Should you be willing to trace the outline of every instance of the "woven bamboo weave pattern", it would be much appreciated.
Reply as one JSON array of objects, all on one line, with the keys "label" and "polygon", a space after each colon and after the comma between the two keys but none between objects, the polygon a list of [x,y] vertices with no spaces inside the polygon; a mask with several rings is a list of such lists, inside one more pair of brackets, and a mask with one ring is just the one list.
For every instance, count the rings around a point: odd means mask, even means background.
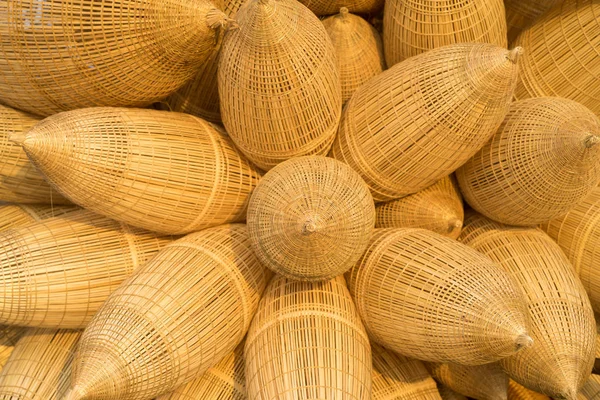
[{"label": "woven bamboo weave pattern", "polygon": [[372,366],[373,370],[372,379],[372,400],[441,400],[436,384],[421,361],[402,356],[386,349],[374,342],[371,343],[372,355]]},{"label": "woven bamboo weave pattern", "polygon": [[508,394],[508,400],[550,400],[550,397],[533,391],[519,384],[511,379],[509,379]]},{"label": "woven bamboo weave pattern", "polygon": [[467,400],[467,397],[461,394],[455,392],[443,385],[438,384],[438,390],[442,399],[445,400]]},{"label": "woven bamboo weave pattern", "polygon": [[9,140],[9,136],[16,133],[24,133],[40,121],[38,117],[0,105],[0,201],[26,203],[70,204],[70,202],[52,188],[30,162],[22,148]]},{"label": "woven bamboo weave pattern", "polygon": [[370,79],[386,69],[383,52],[383,46],[380,34],[366,21],[360,17],[349,13],[347,7],[342,7],[338,14],[327,18],[322,21],[331,40],[337,56],[343,103],[350,99],[355,90]]},{"label": "woven bamboo weave pattern", "polygon": [[84,332],[74,363],[74,370],[71,382],[72,388],[65,400],[143,400],[171,392],[179,386],[199,377],[229,354],[242,341],[257,308],[260,297],[271,275],[270,271],[262,266],[252,251],[245,224],[232,224],[207,229],[187,236],[167,246],[112,294]]},{"label": "woven bamboo weave pattern", "polygon": [[397,228],[393,229],[376,229],[370,244],[362,258],[346,276],[352,294],[364,323],[372,339],[390,349],[407,356],[424,360],[442,362],[451,361],[469,365],[485,364],[507,356],[532,343],[528,333],[525,299],[513,281],[490,259],[451,239],[423,229]]},{"label": "woven bamboo weave pattern", "polygon": [[0,325],[0,369],[3,367],[11,354],[17,342],[20,338],[26,331],[29,328],[21,327],[4,325]]},{"label": "woven bamboo weave pattern", "polygon": [[324,16],[338,13],[341,7],[347,8],[351,12],[357,14],[367,14],[371,15],[380,12],[385,3],[385,0],[299,0],[302,3],[318,16]]},{"label": "woven bamboo weave pattern", "polygon": [[267,170],[279,163],[293,157],[313,154],[324,155],[329,151],[338,127],[342,105],[340,80],[333,46],[323,25],[311,11],[295,0],[247,0],[235,15],[240,29],[229,31],[225,38],[219,63],[219,92],[223,124],[239,150],[260,168]]},{"label": "woven bamboo weave pattern", "polygon": [[367,246],[375,223],[375,208],[369,189],[359,175],[348,166],[336,160],[319,156],[309,156],[291,159],[280,164],[268,172],[253,192],[248,209],[248,230],[254,251],[263,264],[275,272],[293,279],[314,281],[330,279],[347,271],[356,263]]},{"label": "woven bamboo weave pattern", "polygon": [[549,96],[562,97],[574,100],[586,106],[596,114],[600,116],[600,55],[598,51],[600,44],[600,3],[596,0],[564,0],[547,12],[529,28],[521,33],[515,41],[516,45],[523,46],[527,51],[521,63],[520,78],[515,94],[516,99]]},{"label": "woven bamboo weave pattern", "polygon": [[482,147],[498,128],[507,112],[517,80],[517,60],[520,49],[509,51],[492,45],[482,44],[457,44],[436,49],[412,58],[389,69],[361,86],[346,105],[332,153],[334,158],[347,163],[360,173],[370,187],[375,201],[388,201],[414,193],[433,184],[462,165]]},{"label": "woven bamboo weave pattern", "polygon": [[591,375],[579,392],[578,397],[579,400],[595,400],[600,399],[600,375]]},{"label": "woven bamboo weave pattern", "polygon": [[81,333],[76,331],[43,329],[29,329],[19,341],[9,359],[0,374],[0,399],[5,400],[61,400],[67,391],[71,370],[71,364],[77,343]]},{"label": "woven bamboo weave pattern", "polygon": [[207,0],[123,0],[116,2],[85,0],[73,2],[39,2],[35,0],[1,0],[0,13],[8,20],[0,28],[0,101],[9,106],[40,115],[47,116],[62,111],[95,106],[146,106],[167,96],[188,81],[205,61],[213,49],[222,26],[229,24],[228,18]]},{"label": "woven bamboo weave pattern", "polygon": [[509,379],[501,368],[499,364],[495,363],[473,366],[467,366],[451,363],[429,363],[428,366],[434,379],[456,392],[478,400],[507,400],[508,383]]},{"label": "woven bamboo weave pattern", "polygon": [[489,43],[507,48],[507,30],[503,0],[387,0],[384,10],[383,29],[385,57],[388,66],[392,66],[406,59],[436,48],[457,43]]},{"label": "woven bamboo weave pattern", "polygon": [[398,200],[378,204],[376,208],[376,228],[418,228],[427,229],[448,237],[456,239],[460,233],[464,216],[463,206],[461,196],[453,177],[448,175],[427,188]]},{"label": "woven bamboo weave pattern", "polygon": [[509,43],[513,42],[523,29],[527,28],[534,22],[544,13],[555,5],[561,3],[562,0],[504,0],[504,3],[506,11],[508,38]]},{"label": "woven bamboo weave pattern", "polygon": [[367,400],[371,398],[372,370],[372,356],[368,338],[342,276],[323,282],[307,282],[293,281],[277,274],[266,289],[248,333],[245,349],[246,364],[245,373],[249,400],[267,400],[274,399],[285,400],[308,399],[335,400]]},{"label": "woven bamboo weave pattern", "polygon": [[600,120],[588,108],[570,100],[546,97],[514,102],[506,118],[492,139],[470,160],[456,172],[462,194],[471,207],[491,219],[511,225],[535,225],[563,215],[587,196],[600,180]]},{"label": "woven bamboo weave pattern", "polygon": [[95,212],[140,228],[171,234],[181,234],[225,223],[244,219],[250,193],[258,181],[260,175],[234,148],[230,141],[210,124],[198,118],[184,114],[152,110],[101,107],[85,109],[61,113],[46,119],[25,135],[12,138],[21,143],[29,157],[50,182],[75,203]]},{"label": "woven bamboo weave pattern", "polygon": [[80,208],[75,206],[65,206],[35,205],[13,204],[0,204],[0,232],[10,229],[16,228],[46,219],[59,216],[61,215],[80,210]]},{"label": "woven bamboo weave pattern", "polygon": [[143,264],[173,239],[124,225],[86,210],[80,210],[6,231],[0,233],[0,296],[3,300],[0,304],[0,323],[39,327],[75,329],[84,327],[109,295],[139,266]]},{"label": "woven bamboo weave pattern", "polygon": [[531,389],[555,398],[575,399],[578,391],[587,379],[593,366],[596,337],[596,327],[592,309],[583,287],[576,276],[568,260],[557,244],[539,229],[508,226],[495,222],[475,213],[467,214],[460,240],[489,257],[503,267],[518,283],[526,297],[531,318],[531,335],[534,344],[530,347],[499,362],[511,379]]}]

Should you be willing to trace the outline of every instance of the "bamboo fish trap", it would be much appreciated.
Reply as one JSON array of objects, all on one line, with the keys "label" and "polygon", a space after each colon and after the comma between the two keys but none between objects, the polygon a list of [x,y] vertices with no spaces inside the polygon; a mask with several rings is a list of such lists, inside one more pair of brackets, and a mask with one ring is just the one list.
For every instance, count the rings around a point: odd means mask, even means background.
[{"label": "bamboo fish trap", "polygon": [[504,0],[506,15],[508,35],[508,42],[512,43],[522,31],[527,28],[543,14],[555,5],[560,3],[563,0]]},{"label": "bamboo fish trap", "polygon": [[85,210],[80,210],[0,233],[0,299],[0,323],[37,327],[76,329],[84,327],[106,299],[138,266],[142,265],[172,239],[125,225]]},{"label": "bamboo fish trap", "polygon": [[388,201],[411,194],[430,186],[462,165],[484,145],[498,128],[507,113],[517,79],[519,47],[510,51],[489,44],[457,44],[436,49],[412,58],[389,69],[361,86],[346,105],[332,153],[335,158],[346,163],[359,172],[369,186],[376,201]]},{"label": "bamboo fish trap", "polygon": [[558,245],[539,229],[506,226],[474,213],[466,217],[460,240],[498,263],[518,283],[526,297],[532,326],[531,333],[534,345],[499,362],[511,379],[531,389],[555,398],[575,399],[578,391],[588,378],[594,362],[596,327],[592,309],[582,286],[572,270],[570,263]]},{"label": "bamboo fish trap", "polygon": [[80,207],[70,206],[30,205],[16,204],[0,204],[0,232],[10,229],[17,228],[36,222],[80,210]]},{"label": "bamboo fish trap", "polygon": [[515,44],[523,47],[528,50],[522,60],[519,81],[515,94],[516,99],[547,96],[567,98],[578,102],[587,107],[597,115],[600,115],[600,55],[598,51],[600,44],[600,2],[593,0],[564,0],[546,13],[516,39]]},{"label": "bamboo fish trap", "polygon": [[448,175],[431,186],[416,193],[397,200],[378,204],[376,208],[376,228],[422,228],[456,239],[460,233],[464,216],[463,206],[461,196],[453,177]]},{"label": "bamboo fish trap", "polygon": [[260,175],[246,160],[237,153],[230,141],[210,124],[190,115],[152,110],[103,107],[70,111],[47,118],[23,136],[13,135],[12,139],[20,143],[29,157],[48,180],[73,202],[100,214],[128,224],[153,231],[171,234],[182,234],[233,221],[244,220],[250,193],[258,181]]},{"label": "bamboo fish trap", "polygon": [[25,203],[68,204],[71,203],[52,188],[30,162],[22,148],[8,139],[13,134],[23,133],[39,122],[39,118],[21,111],[15,110],[0,104],[0,201],[8,202]]},{"label": "bamboo fish trap", "polygon": [[28,328],[22,327],[11,326],[5,325],[0,325],[0,370],[4,366],[6,362],[9,358],[17,342],[27,329]]},{"label": "bamboo fish trap", "polygon": [[67,391],[75,348],[81,333],[76,331],[43,329],[29,329],[17,344],[11,356],[0,374],[0,400],[61,400]]},{"label": "bamboo fish trap", "polygon": [[552,400],[548,396],[535,392],[525,387],[510,379],[509,378],[508,395],[508,400]]},{"label": "bamboo fish trap", "polygon": [[172,243],[161,251],[111,295],[84,332],[75,359],[70,391],[65,400],[91,399],[102,400],[146,400],[167,393],[200,376],[234,350],[244,337],[257,308],[260,297],[271,276],[270,271],[262,266],[252,251],[245,224],[231,224],[207,229],[187,236]]},{"label": "bamboo fish trap", "polygon": [[423,229],[397,228],[393,229],[376,229],[368,248],[359,262],[346,275],[349,287],[371,339],[400,354],[429,361],[461,363],[467,365],[477,365],[496,361],[532,344],[528,332],[527,310],[522,293],[506,273],[489,259],[475,251],[451,239]]},{"label": "bamboo fish trap", "polygon": [[245,349],[246,364],[245,368],[248,400],[263,400],[274,399],[285,400],[308,399],[335,400],[367,400],[371,398],[372,371],[371,349],[367,335],[342,276],[323,282],[307,282],[293,281],[277,274],[266,289],[248,333]]},{"label": "bamboo fish trap", "polygon": [[507,400],[508,384],[509,379],[498,363],[494,363],[475,366],[468,366],[451,363],[429,363],[428,367],[434,379],[456,392],[477,400]]},{"label": "bamboo fish trap", "polygon": [[348,9],[348,11],[357,14],[368,14],[370,15],[378,13],[384,6],[385,0],[301,0],[300,2],[302,3],[315,14],[318,16],[323,16],[335,14],[343,7]]},{"label": "bamboo fish trap", "polygon": [[596,400],[600,399],[600,375],[591,375],[584,385],[579,393],[578,398],[580,400]]},{"label": "bamboo fish trap", "polygon": [[394,353],[386,349],[374,342],[371,343],[372,355],[372,400],[441,400],[436,384],[421,361],[405,357]]},{"label": "bamboo fish trap", "polygon": [[368,244],[375,222],[375,209],[372,197],[367,186],[358,174],[346,165],[333,159],[317,156],[309,156],[287,160],[268,172],[254,190],[249,204],[247,221],[249,235],[254,251],[263,264],[275,272],[292,279],[314,281],[331,279],[347,271],[358,261]]},{"label": "bamboo fish trap", "polygon": [[406,59],[439,47],[459,43],[490,43],[505,48],[507,47],[507,28],[503,0],[439,0],[435,1],[413,0],[387,0],[384,10],[383,30],[385,57],[388,66],[392,66]]},{"label": "bamboo fish trap", "polygon": [[338,127],[342,106],[341,87],[334,48],[324,26],[310,10],[295,0],[247,0],[235,16],[240,28],[230,31],[225,38],[221,54],[218,77],[221,113],[224,126],[239,150],[261,169],[268,170],[277,164],[290,158],[305,155],[324,155],[329,151]]},{"label": "bamboo fish trap", "polygon": [[503,223],[522,226],[540,224],[563,215],[585,198],[600,182],[600,119],[584,106],[570,100],[549,97],[530,99],[513,103],[506,118],[492,139],[470,160],[456,172],[462,194],[471,207],[489,218]]},{"label": "bamboo fish trap", "polygon": [[383,52],[383,46],[380,34],[366,21],[360,17],[349,13],[347,7],[341,7],[338,14],[327,18],[322,21],[331,40],[337,56],[342,94],[342,102],[346,104],[356,89],[373,77],[385,70],[385,64]]},{"label": "bamboo fish trap", "polygon": [[76,2],[39,2],[35,0],[21,0],[17,2],[3,0],[0,4],[0,12],[9,21],[0,26],[0,35],[3,39],[0,45],[0,101],[9,106],[39,115],[48,116],[62,111],[95,106],[146,106],[167,96],[191,78],[211,54],[223,27],[227,27],[231,21],[208,0],[127,0],[98,4],[93,0],[84,0]]},{"label": "bamboo fish trap", "polygon": [[442,399],[445,400],[468,400],[467,397],[461,394],[455,392],[443,385],[438,384],[438,390]]},{"label": "bamboo fish trap", "polygon": [[578,203],[564,216],[550,221],[542,225],[542,229],[558,244],[567,256],[580,279],[593,307],[596,312],[600,312],[600,187],[596,187],[584,200]]}]

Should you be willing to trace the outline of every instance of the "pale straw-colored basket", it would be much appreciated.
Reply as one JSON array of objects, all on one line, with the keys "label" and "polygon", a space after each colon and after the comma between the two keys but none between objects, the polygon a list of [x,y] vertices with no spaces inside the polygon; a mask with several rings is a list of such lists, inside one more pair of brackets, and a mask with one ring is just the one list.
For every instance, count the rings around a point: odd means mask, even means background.
[{"label": "pale straw-colored basket", "polygon": [[347,163],[360,173],[370,187],[376,201],[388,201],[414,193],[427,187],[456,170],[480,149],[495,132],[507,113],[517,80],[517,59],[521,49],[507,50],[490,44],[457,44],[436,49],[412,58],[389,69],[361,86],[346,105],[332,153],[334,158]]},{"label": "pale straw-colored basket", "polygon": [[249,400],[268,400],[273,399],[286,400],[309,399],[332,400],[371,400],[372,368],[372,355],[367,335],[342,276],[323,282],[303,282],[290,280],[277,274],[266,289],[255,317],[249,329],[245,347],[246,381]]},{"label": "pale straw-colored basket", "polygon": [[383,53],[383,46],[381,36],[369,23],[359,16],[349,13],[347,7],[341,7],[338,14],[326,18],[322,22],[333,44],[337,58],[342,91],[342,103],[347,102],[357,88],[386,69]]},{"label": "pale straw-colored basket", "polygon": [[524,100],[513,103],[506,118],[492,139],[470,160],[456,172],[461,191],[466,202],[473,208],[489,218],[507,224],[523,226],[540,224],[563,215],[585,198],[600,180],[600,119],[584,106],[571,100],[547,97]]},{"label": "pale straw-colored basket", "polygon": [[16,345],[13,352],[0,374],[0,400],[62,400],[68,388],[73,357],[78,340],[81,335],[81,331],[42,329],[31,328],[26,332]]},{"label": "pale straw-colored basket", "polygon": [[506,15],[508,38],[508,42],[512,43],[520,33],[538,19],[544,13],[555,5],[561,3],[562,0],[504,0]]},{"label": "pale straw-colored basket", "polygon": [[461,196],[453,176],[447,176],[425,189],[400,199],[378,204],[376,208],[376,228],[422,228],[456,239],[460,233],[464,216],[463,206]]},{"label": "pale straw-colored basket", "polygon": [[528,332],[527,310],[523,294],[506,273],[489,259],[470,248],[451,239],[426,230],[406,228],[376,229],[368,248],[361,260],[346,275],[349,287],[363,321],[373,340],[398,353],[422,360],[442,362],[450,361],[470,365],[486,364],[510,355],[531,344]]},{"label": "pale straw-colored basket", "polygon": [[219,89],[221,114],[224,126],[239,150],[260,168],[267,170],[279,163],[293,157],[313,154],[324,155],[329,151],[339,124],[342,104],[340,79],[333,45],[323,25],[311,11],[295,0],[247,0],[235,15],[240,28],[228,32],[224,41],[219,64]]},{"label": "pale straw-colored basket", "polygon": [[21,204],[8,204],[0,204],[0,232],[6,230],[21,227],[36,222],[80,210],[80,208],[75,206],[55,206],[40,204],[33,204],[29,205]]},{"label": "pale straw-colored basket", "polygon": [[10,356],[17,342],[21,337],[27,330],[29,328],[23,327],[4,325],[0,325],[0,368],[1,370]]},{"label": "pale straw-colored basket", "polygon": [[439,47],[459,43],[490,43],[505,48],[507,47],[507,30],[503,0],[387,0],[384,10],[383,30],[385,57],[388,66],[392,66],[406,59]]},{"label": "pale straw-colored basket", "polygon": [[386,0],[298,0],[305,5],[314,13],[318,16],[323,16],[335,14],[343,7],[348,9],[349,12],[356,14],[371,15],[376,14],[382,10]]},{"label": "pale straw-colored basket", "polygon": [[600,375],[591,375],[584,385],[581,389],[578,395],[578,400],[596,400],[600,399]]},{"label": "pale straw-colored basket", "polygon": [[449,388],[443,385],[439,384],[438,385],[438,390],[442,399],[445,400],[467,400],[467,397],[461,394],[455,392]]},{"label": "pale straw-colored basket", "polygon": [[428,363],[428,368],[435,380],[456,392],[474,399],[481,400],[507,400],[508,383],[509,379],[498,363],[493,363],[475,366],[468,366],[452,363]]},{"label": "pale straw-colored basket", "polygon": [[531,320],[532,346],[500,361],[510,378],[531,389],[549,396],[564,399],[575,399],[578,391],[587,379],[593,366],[596,340],[596,326],[592,308],[583,288],[566,257],[557,244],[540,229],[509,226],[492,221],[478,214],[472,212],[467,214],[460,240],[495,261],[518,283],[526,298]]},{"label": "pale straw-colored basket", "polygon": [[280,164],[268,172],[254,190],[248,208],[248,230],[254,251],[263,264],[270,269],[291,279],[314,281],[330,279],[344,273],[356,263],[368,245],[375,223],[375,206],[368,188],[360,176],[348,166],[334,159],[318,156],[309,156],[291,159]]},{"label": "pale straw-colored basket", "polygon": [[552,400],[548,396],[538,393],[527,388],[519,384],[511,379],[509,379],[508,394],[508,400]]},{"label": "pale straw-colored basket", "polygon": [[93,0],[83,0],[76,2],[48,2],[40,3],[36,0],[0,3],[0,11],[6,22],[0,26],[0,57],[3,61],[0,65],[0,103],[36,114],[47,116],[62,111],[95,106],[145,106],[162,99],[177,89],[193,76],[210,55],[223,28],[230,23],[229,19],[208,0],[122,0],[117,2],[99,3]]},{"label": "pale straw-colored basket", "polygon": [[260,175],[235,149],[229,140],[210,124],[198,118],[185,114],[153,110],[100,107],[66,112],[47,118],[26,134],[12,138],[22,145],[29,157],[50,182],[72,201],[95,212],[140,228],[171,234],[182,234],[233,221],[243,220],[251,191],[257,183]]},{"label": "pale straw-colored basket", "polygon": [[70,391],[65,400],[93,399],[98,400],[145,400],[171,392],[180,386],[200,376],[234,350],[244,337],[257,308],[261,295],[271,276],[270,271],[262,266],[252,251],[245,224],[231,224],[207,229],[187,236],[167,246],[123,284],[110,296],[84,332],[75,359]]},{"label": "pale straw-colored basket", "polygon": [[159,236],[154,233],[131,227],[85,210],[80,210],[6,231],[0,233],[0,296],[3,300],[0,304],[0,323],[38,327],[75,329],[84,327],[109,295],[114,291],[125,278],[173,239],[168,236]]},{"label": "pale straw-colored basket", "polygon": [[386,349],[375,342],[371,342],[373,370],[372,379],[372,400],[441,400],[436,384],[422,362],[418,360],[409,358],[395,353]]},{"label": "pale straw-colored basket", "polygon": [[562,97],[577,101],[592,110],[596,115],[600,115],[600,54],[597,50],[600,46],[600,3],[596,0],[564,0],[547,12],[530,27],[521,33],[514,43],[525,48],[526,52],[521,63],[520,78],[515,94],[517,99],[548,96]]}]

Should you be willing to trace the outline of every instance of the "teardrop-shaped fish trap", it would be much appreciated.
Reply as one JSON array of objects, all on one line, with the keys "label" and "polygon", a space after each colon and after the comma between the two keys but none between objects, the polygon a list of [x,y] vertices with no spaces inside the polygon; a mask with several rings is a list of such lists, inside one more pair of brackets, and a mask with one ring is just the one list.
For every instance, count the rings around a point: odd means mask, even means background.
[{"label": "teardrop-shaped fish trap", "polygon": [[17,342],[21,337],[27,330],[29,328],[23,327],[4,325],[0,325],[0,369],[4,366],[6,362],[9,358]]},{"label": "teardrop-shaped fish trap", "polygon": [[151,110],[101,107],[61,113],[45,119],[25,135],[12,138],[21,143],[29,157],[50,182],[72,201],[90,210],[128,224],[153,231],[171,234],[182,234],[233,221],[244,220],[249,195],[260,177],[259,172],[237,153],[230,141],[210,124],[198,118],[185,114]]},{"label": "teardrop-shaped fish trap", "polygon": [[508,37],[509,44],[513,42],[522,31],[531,25],[543,14],[557,4],[561,3],[562,0],[504,0],[506,14]]},{"label": "teardrop-shaped fish trap", "polygon": [[428,366],[434,379],[456,392],[471,398],[479,400],[507,400],[508,384],[509,379],[498,363],[493,363],[475,366],[468,366],[452,363],[429,363]]},{"label": "teardrop-shaped fish trap", "polygon": [[388,201],[411,194],[430,186],[462,165],[482,147],[496,131],[507,113],[517,80],[517,60],[520,49],[508,50],[488,44],[457,44],[436,49],[407,60],[389,69],[361,86],[346,105],[332,153],[335,158],[348,164],[358,172],[370,187],[375,201]]},{"label": "teardrop-shaped fish trap", "polygon": [[368,248],[362,258],[346,276],[352,294],[364,323],[372,339],[390,349],[407,356],[424,360],[443,362],[449,361],[470,365],[485,364],[506,357],[531,344],[528,334],[527,309],[523,295],[510,277],[498,266],[488,258],[470,248],[451,239],[423,229],[398,228],[394,229],[376,229]]},{"label": "teardrop-shaped fish trap", "polygon": [[535,392],[519,384],[511,379],[509,379],[508,396],[508,400],[552,400],[548,396]]},{"label": "teardrop-shaped fish trap", "polygon": [[13,228],[17,228],[53,217],[57,217],[71,212],[80,210],[80,208],[75,206],[55,206],[40,204],[41,205],[34,204],[30,205],[18,204],[0,204],[0,232]]}]

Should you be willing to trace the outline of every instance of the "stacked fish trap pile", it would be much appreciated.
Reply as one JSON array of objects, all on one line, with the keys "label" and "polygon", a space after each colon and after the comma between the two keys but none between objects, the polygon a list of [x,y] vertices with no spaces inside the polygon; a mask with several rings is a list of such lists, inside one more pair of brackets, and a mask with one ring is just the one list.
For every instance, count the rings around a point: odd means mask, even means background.
[{"label": "stacked fish trap pile", "polygon": [[118,2],[39,0],[0,0],[0,400],[417,400],[600,399],[600,338],[595,317],[600,305],[600,0],[122,0]]}]

